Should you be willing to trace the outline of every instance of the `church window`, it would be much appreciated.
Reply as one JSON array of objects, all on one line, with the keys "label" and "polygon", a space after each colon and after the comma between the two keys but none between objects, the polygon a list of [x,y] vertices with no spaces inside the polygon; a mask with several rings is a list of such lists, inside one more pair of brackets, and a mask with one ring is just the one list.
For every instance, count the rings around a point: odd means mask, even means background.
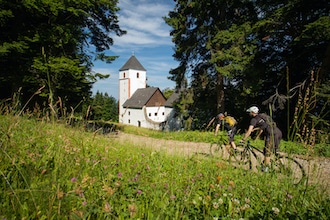
[{"label": "church window", "polygon": [[126,77],[126,73],[124,71],[123,76],[124,79]]},{"label": "church window", "polygon": [[137,72],[137,78],[139,78],[139,72]]},{"label": "church window", "polygon": [[155,116],[157,116],[157,112],[155,112]]},{"label": "church window", "polygon": [[130,115],[130,111],[129,110],[128,115]]},{"label": "church window", "polygon": [[164,111],[163,113],[162,111],[162,115],[165,115]]},{"label": "church window", "polygon": [[149,118],[151,115],[151,113],[149,113]]},{"label": "church window", "polygon": [[130,124],[130,119],[128,119],[128,123]]}]

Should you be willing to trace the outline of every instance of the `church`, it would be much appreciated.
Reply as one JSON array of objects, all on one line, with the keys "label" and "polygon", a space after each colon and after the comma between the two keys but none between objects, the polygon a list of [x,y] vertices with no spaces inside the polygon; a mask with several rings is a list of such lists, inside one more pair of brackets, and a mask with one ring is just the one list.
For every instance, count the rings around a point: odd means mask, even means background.
[{"label": "church", "polygon": [[119,123],[152,129],[157,130],[177,130],[181,129],[181,120],[176,116],[173,104],[179,97],[179,93],[174,93],[167,100],[159,88],[153,87],[147,87],[147,71],[141,64],[133,54],[124,65],[119,70]]}]

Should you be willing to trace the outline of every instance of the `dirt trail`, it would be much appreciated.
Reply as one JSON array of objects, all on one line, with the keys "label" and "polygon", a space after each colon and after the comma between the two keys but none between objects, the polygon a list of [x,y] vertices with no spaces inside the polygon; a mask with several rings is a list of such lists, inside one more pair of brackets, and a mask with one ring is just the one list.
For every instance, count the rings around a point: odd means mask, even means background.
[{"label": "dirt trail", "polygon": [[[189,156],[198,153],[205,154],[209,154],[210,143],[202,143],[188,142],[169,140],[158,139],[147,137],[123,133],[118,133],[118,140],[122,143],[127,142],[137,144],[135,145],[146,147],[165,152],[173,154],[179,154],[185,156]],[[308,160],[301,157],[295,157],[304,167],[307,174],[309,178],[309,182],[318,183],[330,194],[330,158],[322,158],[320,157],[309,159]]]}]

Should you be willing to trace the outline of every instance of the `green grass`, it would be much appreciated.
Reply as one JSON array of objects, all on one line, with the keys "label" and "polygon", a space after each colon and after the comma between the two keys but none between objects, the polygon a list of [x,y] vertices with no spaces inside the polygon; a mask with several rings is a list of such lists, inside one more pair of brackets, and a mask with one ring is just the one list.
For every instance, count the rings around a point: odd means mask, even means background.
[{"label": "green grass", "polygon": [[[214,136],[214,131],[182,131],[170,132],[158,131],[144,128],[140,128],[135,126],[122,125],[118,126],[119,128],[126,133],[134,134],[149,137],[161,139],[182,141],[199,142],[208,143],[217,142],[220,136]],[[304,146],[303,144],[282,140],[280,146],[280,151],[292,154],[299,154],[306,155],[330,157],[330,144],[318,144],[312,147],[308,146]],[[259,149],[263,149],[264,145],[264,141],[260,139],[251,140],[251,144]],[[235,142],[238,143],[242,138],[242,133],[238,133],[240,134],[235,135]]]},{"label": "green grass", "polygon": [[[316,185],[303,185],[293,186],[289,180],[281,179],[270,173],[258,173],[234,168],[223,161],[214,158],[194,156],[190,157],[183,157],[179,155],[169,155],[164,152],[144,148],[133,143],[122,144],[114,138],[86,132],[81,128],[70,128],[61,123],[52,123],[10,116],[0,116],[1,153],[0,162],[0,219],[193,219],[326,219],[330,214],[330,201],[327,195],[318,190]],[[216,138],[211,133],[206,138],[199,132],[182,132],[164,133],[141,129],[135,129],[140,135],[188,141],[205,141],[209,138]],[[126,126],[123,131],[128,132]]]}]

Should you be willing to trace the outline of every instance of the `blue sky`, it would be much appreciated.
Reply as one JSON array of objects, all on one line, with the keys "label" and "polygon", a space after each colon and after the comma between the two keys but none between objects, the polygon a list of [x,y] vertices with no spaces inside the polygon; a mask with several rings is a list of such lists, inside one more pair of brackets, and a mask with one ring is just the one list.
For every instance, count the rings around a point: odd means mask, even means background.
[{"label": "blue sky", "polygon": [[118,14],[119,24],[122,29],[127,31],[127,34],[121,37],[111,36],[114,40],[114,45],[105,54],[119,56],[115,61],[110,64],[99,62],[94,63],[93,71],[105,74],[110,74],[109,79],[100,80],[94,84],[92,90],[94,95],[98,91],[112,96],[118,100],[118,96],[119,84],[118,79],[119,69],[123,66],[133,53],[147,71],[147,84],[151,86],[160,88],[160,90],[167,88],[174,88],[175,84],[173,81],[167,79],[170,69],[178,67],[178,62],[173,59],[174,50],[173,49],[174,45],[169,34],[170,28],[161,17],[167,16],[168,12],[174,8],[175,4],[172,0],[119,0],[119,4],[120,10]]}]

